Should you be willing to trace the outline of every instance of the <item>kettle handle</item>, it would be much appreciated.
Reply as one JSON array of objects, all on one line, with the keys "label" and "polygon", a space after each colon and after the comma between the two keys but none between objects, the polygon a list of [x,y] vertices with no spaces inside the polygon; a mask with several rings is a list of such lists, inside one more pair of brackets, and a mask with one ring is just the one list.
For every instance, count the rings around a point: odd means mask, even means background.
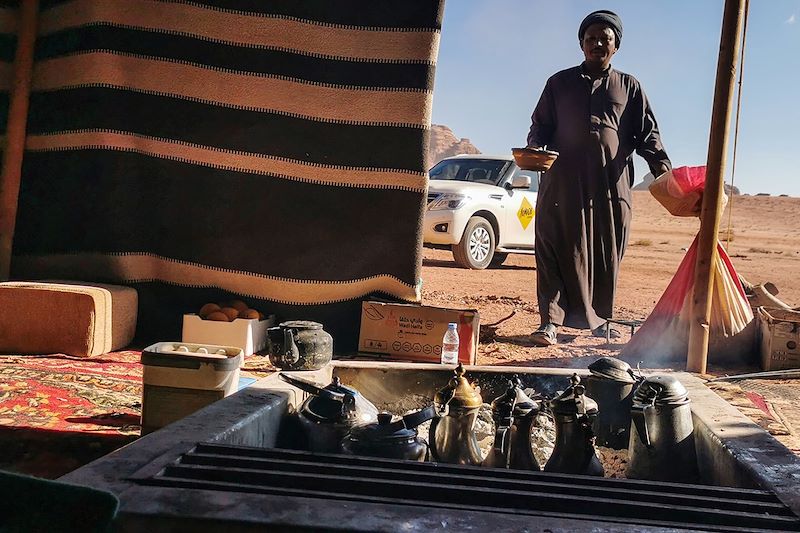
[{"label": "kettle handle", "polygon": [[284,348],[281,355],[285,364],[292,365],[296,364],[299,359],[299,350],[296,343],[294,335],[294,329],[287,327],[284,330]]},{"label": "kettle handle", "polygon": [[654,407],[650,405],[646,405],[641,409],[631,409],[631,417],[640,439],[648,449],[653,447],[653,445],[650,438],[647,421],[647,411]]},{"label": "kettle handle", "polygon": [[437,416],[433,418],[429,427],[429,436],[428,443],[429,451],[430,455],[434,462],[439,462],[440,460],[437,453],[435,444],[436,440],[435,437],[439,422],[443,419],[441,418],[443,417]]},{"label": "kettle handle", "polygon": [[[414,412],[410,413],[395,421],[379,425],[376,431],[386,434],[390,434],[405,429],[413,429],[425,422],[432,419],[436,416],[436,410],[434,406],[429,406]],[[392,415],[387,413],[390,417]]]},{"label": "kettle handle", "polygon": [[317,384],[317,383],[281,372],[279,373],[279,377],[290,384],[308,393],[318,396],[328,398],[328,399],[344,403],[347,395],[324,388]]},{"label": "kettle handle", "polygon": [[402,417],[403,424],[406,429],[412,429],[427,421],[432,420],[436,415],[436,408],[432,405],[415,412],[413,412]]},{"label": "kettle handle", "polygon": [[510,426],[501,426],[496,429],[493,445],[493,453],[503,458],[502,467],[505,468],[509,468],[510,464],[510,445],[509,440]]}]

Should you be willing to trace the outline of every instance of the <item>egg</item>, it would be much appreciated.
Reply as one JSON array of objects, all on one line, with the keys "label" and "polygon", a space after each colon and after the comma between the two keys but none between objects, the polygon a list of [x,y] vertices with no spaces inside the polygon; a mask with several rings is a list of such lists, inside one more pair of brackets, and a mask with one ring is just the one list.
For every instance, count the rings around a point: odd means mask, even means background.
[{"label": "egg", "polygon": [[220,311],[213,311],[204,319],[214,321],[220,321],[229,322],[230,320],[224,312]]},{"label": "egg", "polygon": [[220,306],[215,303],[208,303],[203,305],[197,314],[204,320],[212,312],[220,310]]},{"label": "egg", "polygon": [[248,306],[243,301],[239,300],[232,300],[226,304],[224,307],[231,307],[237,310],[237,312],[242,312],[248,309]]},{"label": "egg", "polygon": [[259,313],[257,310],[251,309],[247,309],[245,310],[240,312],[239,314],[239,318],[248,319],[259,319]]},{"label": "egg", "polygon": [[238,318],[239,314],[238,310],[232,307],[224,307],[219,311],[227,316],[228,320],[228,321],[232,321],[237,318]]}]

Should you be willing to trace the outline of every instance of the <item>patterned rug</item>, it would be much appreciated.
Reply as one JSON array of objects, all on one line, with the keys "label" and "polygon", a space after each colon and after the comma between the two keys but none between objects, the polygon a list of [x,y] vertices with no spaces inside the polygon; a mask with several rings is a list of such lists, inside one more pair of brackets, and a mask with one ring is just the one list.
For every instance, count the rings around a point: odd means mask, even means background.
[{"label": "patterned rug", "polygon": [[[77,358],[61,354],[42,356],[0,356],[0,468],[48,478],[56,478],[139,438],[140,432],[142,369],[140,351],[121,351],[92,358]],[[242,367],[242,378],[258,379],[275,371],[266,356],[254,355],[246,359]]]},{"label": "patterned rug", "polygon": [[21,429],[43,429],[51,431],[89,433],[105,435],[138,435],[140,430],[142,368],[139,351],[122,351],[88,359],[61,355],[39,356],[0,356],[0,426]]}]

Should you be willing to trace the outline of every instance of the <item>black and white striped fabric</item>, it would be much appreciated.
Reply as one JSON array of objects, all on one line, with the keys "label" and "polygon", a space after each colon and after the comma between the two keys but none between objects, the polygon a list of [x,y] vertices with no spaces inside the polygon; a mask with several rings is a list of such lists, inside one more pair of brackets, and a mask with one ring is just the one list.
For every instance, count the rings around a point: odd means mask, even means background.
[{"label": "black and white striped fabric", "polygon": [[19,22],[18,1],[14,0],[0,0],[0,135],[3,135],[0,151],[5,148],[5,135],[8,117],[9,95],[12,82],[13,61],[16,48],[18,23]]},{"label": "black and white striped fabric", "polygon": [[234,295],[277,317],[319,320],[335,335],[338,350],[355,347],[361,299],[378,295],[408,301],[419,300],[421,222],[427,180],[425,155],[429,133],[434,69],[440,34],[443,0],[219,0],[215,1],[75,0],[42,2],[12,269],[13,278],[68,278],[131,284],[140,291],[140,340],[163,340],[178,333],[182,312],[196,310],[202,303]]}]

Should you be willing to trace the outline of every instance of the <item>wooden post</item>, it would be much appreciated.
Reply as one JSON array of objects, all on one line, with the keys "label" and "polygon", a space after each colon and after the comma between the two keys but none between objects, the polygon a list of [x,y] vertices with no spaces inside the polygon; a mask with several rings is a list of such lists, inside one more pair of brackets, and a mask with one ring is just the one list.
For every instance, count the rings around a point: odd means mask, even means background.
[{"label": "wooden post", "polygon": [[717,256],[718,235],[724,189],[724,174],[737,61],[739,54],[740,36],[744,15],[744,0],[725,0],[716,78],[707,161],[706,181],[702,204],[691,314],[687,362],[687,371],[706,373],[709,338],[709,326],[712,303],[714,276],[714,267]]},{"label": "wooden post", "polygon": [[5,146],[0,174],[0,281],[9,280],[13,238],[17,212],[23,154],[25,145],[27,118],[32,72],[34,47],[37,27],[38,0],[22,0],[19,9],[19,22],[17,36],[17,47],[14,60],[12,84],[10,90],[9,106]]}]

